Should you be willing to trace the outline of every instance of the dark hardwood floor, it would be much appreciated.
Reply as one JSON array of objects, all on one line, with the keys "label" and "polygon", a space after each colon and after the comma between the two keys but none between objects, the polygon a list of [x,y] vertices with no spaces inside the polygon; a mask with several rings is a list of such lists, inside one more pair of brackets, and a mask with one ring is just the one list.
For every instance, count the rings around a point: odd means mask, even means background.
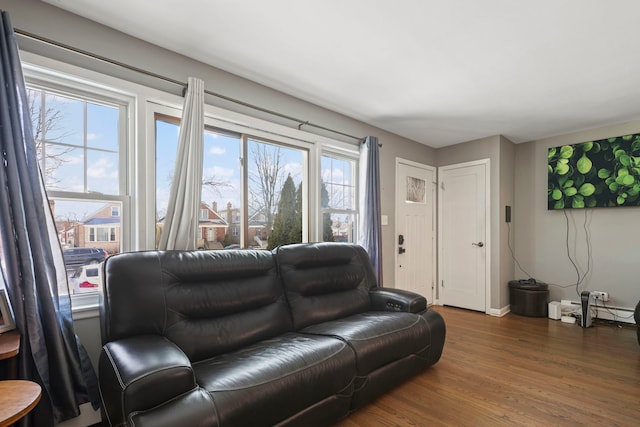
[{"label": "dark hardwood floor", "polygon": [[544,318],[532,318],[509,314],[501,318],[488,316],[481,313],[447,307],[433,307],[446,319],[447,337],[442,358],[437,364],[341,421],[339,427],[415,426],[640,426],[640,351],[634,325],[619,326],[597,322],[594,327],[585,329],[578,326]]}]

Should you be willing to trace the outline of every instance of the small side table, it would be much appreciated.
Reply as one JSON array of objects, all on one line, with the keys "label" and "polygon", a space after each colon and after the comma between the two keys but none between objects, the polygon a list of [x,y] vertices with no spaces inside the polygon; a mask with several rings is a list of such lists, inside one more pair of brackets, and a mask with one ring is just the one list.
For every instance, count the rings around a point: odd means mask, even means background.
[{"label": "small side table", "polygon": [[19,353],[21,336],[19,330],[13,330],[0,334],[0,360],[8,359],[8,371],[9,379],[17,379],[17,358],[15,357]]},{"label": "small side table", "polygon": [[41,387],[36,383],[30,381],[20,380],[6,380],[0,382],[0,427],[4,427],[9,426],[19,420],[27,414],[36,406],[40,399],[41,395]]}]

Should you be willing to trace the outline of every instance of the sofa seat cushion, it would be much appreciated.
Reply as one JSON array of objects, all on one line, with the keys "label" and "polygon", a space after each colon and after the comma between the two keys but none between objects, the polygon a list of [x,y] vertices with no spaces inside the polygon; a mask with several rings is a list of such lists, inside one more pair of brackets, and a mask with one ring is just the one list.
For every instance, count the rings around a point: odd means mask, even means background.
[{"label": "sofa seat cushion", "polygon": [[257,343],[238,350],[193,364],[197,383],[209,392],[217,409],[220,425],[254,426],[259,425],[274,425],[321,401],[332,398],[344,401],[339,405],[342,417],[348,413],[355,373],[355,355],[345,342],[331,337],[303,335],[294,333],[288,333]]},{"label": "sofa seat cushion", "polygon": [[337,337],[344,340],[352,347],[356,354],[358,376],[365,376],[381,367],[410,355],[427,358],[430,342],[430,329],[428,323],[421,315],[403,312],[366,312],[341,319],[325,322],[305,328],[299,332],[311,334]]}]

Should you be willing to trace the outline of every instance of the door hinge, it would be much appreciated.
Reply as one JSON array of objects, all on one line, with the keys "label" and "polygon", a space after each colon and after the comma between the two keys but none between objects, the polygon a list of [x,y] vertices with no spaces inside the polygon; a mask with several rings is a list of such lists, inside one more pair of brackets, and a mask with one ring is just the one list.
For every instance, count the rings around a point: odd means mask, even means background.
[{"label": "door hinge", "polygon": [[444,182],[441,182],[440,185],[441,190],[445,190],[445,187]]},{"label": "door hinge", "polygon": [[441,288],[444,288],[444,280],[442,280],[441,283]]}]

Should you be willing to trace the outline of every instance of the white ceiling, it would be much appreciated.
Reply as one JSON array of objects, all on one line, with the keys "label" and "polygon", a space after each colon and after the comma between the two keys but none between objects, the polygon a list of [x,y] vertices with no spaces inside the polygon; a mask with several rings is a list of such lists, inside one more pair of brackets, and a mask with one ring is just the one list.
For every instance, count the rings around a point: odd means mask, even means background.
[{"label": "white ceiling", "polygon": [[640,119],[640,0],[546,0],[526,1],[502,0],[191,0],[45,0],[51,4],[200,61],[432,147],[440,147],[500,133],[517,143],[631,120]]}]

